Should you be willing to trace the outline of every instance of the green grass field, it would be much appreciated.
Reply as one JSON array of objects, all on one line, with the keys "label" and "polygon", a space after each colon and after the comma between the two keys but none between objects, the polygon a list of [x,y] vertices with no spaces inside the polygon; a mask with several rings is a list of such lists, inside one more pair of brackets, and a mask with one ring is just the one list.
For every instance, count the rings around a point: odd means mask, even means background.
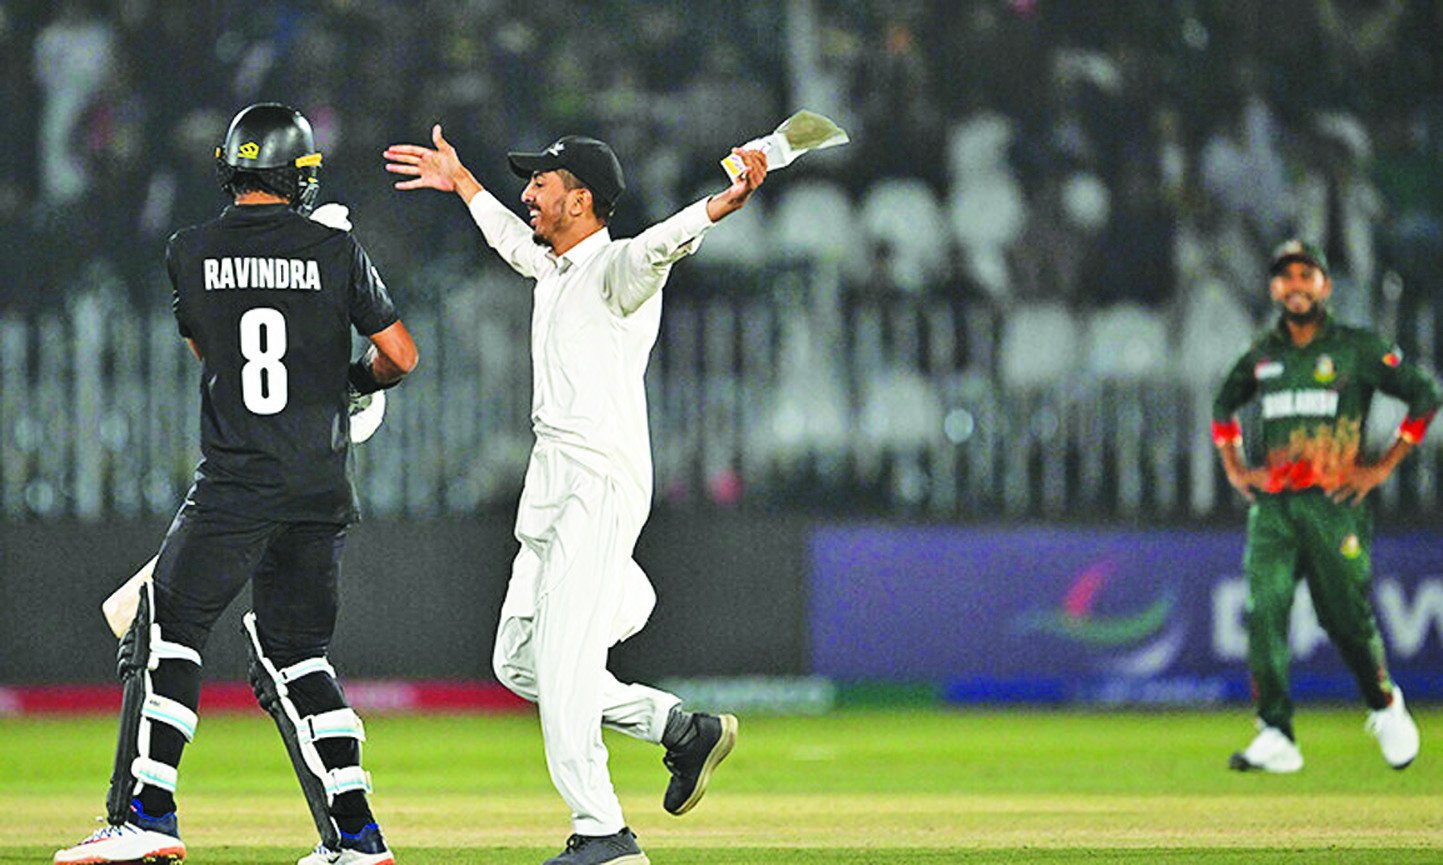
[{"label": "green grass field", "polygon": [[[1225,770],[1226,757],[1253,733],[1244,708],[1223,712],[1092,713],[1053,711],[849,711],[818,718],[743,717],[738,748],[717,774],[707,798],[690,815],[674,819],[659,807],[666,778],[659,749],[608,733],[613,777],[632,825],[655,865],[801,863],[1125,862],[1130,863],[1415,863],[1443,861],[1443,749],[1442,710],[1414,709],[1424,733],[1424,754],[1404,773],[1388,769],[1362,728],[1362,711],[1303,708],[1297,723],[1308,766],[1295,777],[1243,775]],[[495,717],[370,717],[364,759],[375,780],[374,806],[401,865],[537,863],[558,851],[569,829],[566,809],[550,787],[534,715]],[[193,863],[291,863],[314,843],[314,832],[270,721],[259,714],[203,717],[196,743],[187,751],[181,783],[181,826]],[[52,850],[88,834],[101,810],[111,762],[113,719],[0,719],[0,863],[47,863]]]}]

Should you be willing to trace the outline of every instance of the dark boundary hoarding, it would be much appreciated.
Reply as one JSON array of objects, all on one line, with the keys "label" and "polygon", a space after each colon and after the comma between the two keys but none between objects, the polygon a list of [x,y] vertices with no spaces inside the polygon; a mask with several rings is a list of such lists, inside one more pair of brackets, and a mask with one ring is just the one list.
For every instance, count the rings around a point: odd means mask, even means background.
[{"label": "dark boundary hoarding", "polygon": [[[703,515],[657,513],[644,529],[634,556],[652,578],[660,600],[646,629],[612,651],[612,670],[623,679],[645,681],[682,676],[786,676],[806,673],[805,549],[809,521],[803,517],[716,512]],[[340,617],[331,655],[344,676],[355,679],[492,680],[491,653],[497,618],[517,545],[512,535],[513,511],[498,509],[472,518],[405,521],[365,520],[352,529],[342,561]],[[46,522],[0,523],[0,685],[113,682],[116,642],[101,617],[99,603],[153,554],[165,534],[166,520],[117,523]],[[218,622],[203,653],[206,681],[245,681],[247,656],[238,616],[250,605],[247,588]]]}]

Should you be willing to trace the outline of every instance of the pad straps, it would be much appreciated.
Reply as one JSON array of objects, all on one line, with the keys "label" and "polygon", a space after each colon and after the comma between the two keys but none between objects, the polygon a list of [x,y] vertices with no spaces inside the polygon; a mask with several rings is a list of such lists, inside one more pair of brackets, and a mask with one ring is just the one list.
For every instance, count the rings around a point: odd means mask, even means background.
[{"label": "pad straps", "polygon": [[332,738],[352,738],[365,742],[364,724],[352,708],[347,707],[307,716],[302,719],[302,724],[298,731],[299,737],[303,743],[310,743],[318,740]]},{"label": "pad straps", "polygon": [[283,669],[277,671],[278,680],[283,683],[289,683],[308,675],[319,672],[334,678],[338,678],[334,669],[326,657],[317,657],[303,660]]},{"label": "pad straps", "polygon": [[359,791],[369,794],[372,790],[370,773],[366,772],[359,766],[346,766],[327,772],[324,777],[325,787],[328,795],[332,800],[336,796],[346,792]]},{"label": "pad straps", "polygon": [[151,623],[150,654],[148,668],[153,671],[157,669],[161,660],[171,659],[187,661],[198,666],[202,666],[201,656],[196,650],[178,643],[167,641],[162,638],[159,623]]},{"label": "pad straps", "polygon": [[147,695],[142,708],[142,717],[169,725],[181,733],[188,743],[193,741],[198,721],[198,717],[196,713],[181,703],[151,691]]},{"label": "pad straps", "polygon": [[[138,783],[148,784],[168,791],[173,794],[177,788],[178,770],[172,766],[144,756],[138,756],[131,762],[131,773],[136,778]],[[140,790],[137,785],[136,792]]]},{"label": "pad straps", "polygon": [[[254,612],[247,612],[243,618],[243,624],[251,640],[256,660],[274,684],[280,711],[277,721],[288,725],[297,740],[299,755],[304,768],[321,781],[329,804],[339,794],[356,790],[371,792],[370,775],[357,765],[328,769],[315,745],[318,740],[333,738],[350,738],[365,741],[364,727],[358,715],[349,707],[343,707],[302,717],[290,696],[288,684],[308,675],[323,674],[335,679],[335,670],[325,657],[310,658],[280,669],[265,655],[260,640]],[[302,770],[302,765],[296,765],[297,772]]]}]

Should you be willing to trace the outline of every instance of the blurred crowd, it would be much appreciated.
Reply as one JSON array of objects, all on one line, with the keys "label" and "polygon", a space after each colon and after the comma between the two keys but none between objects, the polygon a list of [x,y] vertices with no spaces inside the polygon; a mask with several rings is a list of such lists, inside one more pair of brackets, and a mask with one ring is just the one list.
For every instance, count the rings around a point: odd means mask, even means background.
[{"label": "blurred crowd", "polygon": [[[146,432],[145,471],[129,468],[143,423],[125,413],[158,389],[127,362],[145,344],[150,381],[169,381],[164,240],[177,228],[210,218],[226,203],[215,181],[214,152],[236,110],[255,101],[287,101],[309,116],[324,154],[321,201],[341,201],[421,340],[438,348],[396,412],[434,420],[466,467],[401,472],[440,452],[421,434],[404,440],[412,458],[370,467],[367,500],[384,513],[435,508],[441,486],[453,511],[505,497],[529,440],[524,376],[529,293],[482,245],[452,196],[395,192],[380,153],[390,142],[425,142],[438,121],[484,184],[513,202],[523,186],[506,168],[507,149],[539,149],[565,133],[593,134],[614,144],[629,178],[612,230],[626,237],[725,183],[718,159],[802,107],[836,119],[853,140],[789,166],[676,273],[653,376],[659,490],[684,500],[690,487],[723,502],[770,487],[781,500],[920,504],[947,512],[1063,490],[1069,470],[1029,481],[1030,450],[1126,453],[1127,440],[1098,448],[1081,418],[1105,409],[1147,426],[1158,465],[1213,464],[1209,446],[1171,397],[1208,392],[1268,310],[1264,268],[1272,246],[1294,233],[1322,243],[1331,261],[1339,313],[1443,356],[1437,279],[1443,267],[1443,0],[1109,0],[785,0],[688,3],[683,0],[54,0],[0,0],[0,330],[33,343],[9,343],[38,414],[21,417],[7,461],[10,512],[65,513],[67,478],[91,478],[24,430],[51,428],[69,409],[67,359],[91,354],[86,380],[113,379],[114,445],[73,451],[115,460],[116,503],[139,471],[157,513],[172,507],[171,475],[188,478],[192,440],[164,428]],[[1141,489],[1098,467],[1099,489]],[[1176,481],[1147,507],[1185,500]]]},{"label": "blurred crowd", "polygon": [[830,230],[854,228],[835,246],[848,293],[855,297],[939,296],[1005,311],[1019,303],[1052,302],[1083,311],[1121,302],[1169,313],[1192,291],[1220,291],[1256,316],[1266,308],[1262,270],[1269,247],[1294,232],[1320,241],[1334,264],[1339,306],[1353,319],[1371,320],[1384,303],[1426,303],[1443,257],[1443,0],[1283,0],[1262,4],[1207,0],[1080,2],[1065,0],[787,0],[698,4],[675,0],[491,0],[191,2],[187,0],[0,0],[0,133],[7,156],[0,164],[0,312],[57,306],[75,285],[113,284],[139,304],[163,308],[169,297],[160,271],[163,241],[175,228],[210,217],[224,203],[213,180],[213,150],[236,109],[259,99],[290,102],[308,114],[325,155],[323,199],[348,203],[362,239],[391,278],[441,291],[484,265],[473,236],[441,196],[397,198],[381,168],[380,149],[395,140],[424,141],[435,121],[504,199],[520,189],[505,173],[504,151],[542,146],[565,132],[607,138],[622,157],[630,185],[614,228],[627,235],[723,183],[717,159],[802,106],[832,116],[852,134],[852,145],[806,158],[758,209],[757,244],[720,243],[738,266],[754,267],[779,251],[764,238],[786,235],[785,193],[808,191],[810,207],[791,208]]}]

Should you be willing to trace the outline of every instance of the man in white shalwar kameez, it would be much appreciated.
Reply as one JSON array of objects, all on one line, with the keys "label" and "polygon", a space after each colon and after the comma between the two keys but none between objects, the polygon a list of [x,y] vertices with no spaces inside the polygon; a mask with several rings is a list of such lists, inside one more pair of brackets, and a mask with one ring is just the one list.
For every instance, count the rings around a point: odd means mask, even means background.
[{"label": "man in white shalwar kameez", "polygon": [[631,239],[612,240],[606,225],[625,185],[619,161],[606,143],[580,136],[565,136],[540,153],[508,153],[511,170],[529,180],[521,198],[529,213],[529,225],[483,188],[435,126],[432,147],[393,145],[385,151],[390,172],[414,176],[396,188],[453,191],[461,197],[488,244],[519,274],[536,280],[532,318],[533,422],[535,437],[514,532],[521,544],[503,605],[493,661],[496,675],[508,688],[537,703],[552,782],[573,811],[573,832],[564,851],[543,865],[642,865],[648,861],[624,819],[611,783],[601,731],[603,725],[664,747],[671,778],[663,803],[668,812],[684,815],[700,799],[717,764],[732,750],[738,729],[734,716],[684,712],[679,697],[644,685],[620,683],[606,668],[608,648],[643,628],[656,601],[652,585],[631,556],[653,499],[644,375],[661,320],[661,290],[674,263],[695,250],[709,227],[743,206],[766,175],[766,157],[758,150],[737,151],[747,168],[726,190],[691,205]]}]

